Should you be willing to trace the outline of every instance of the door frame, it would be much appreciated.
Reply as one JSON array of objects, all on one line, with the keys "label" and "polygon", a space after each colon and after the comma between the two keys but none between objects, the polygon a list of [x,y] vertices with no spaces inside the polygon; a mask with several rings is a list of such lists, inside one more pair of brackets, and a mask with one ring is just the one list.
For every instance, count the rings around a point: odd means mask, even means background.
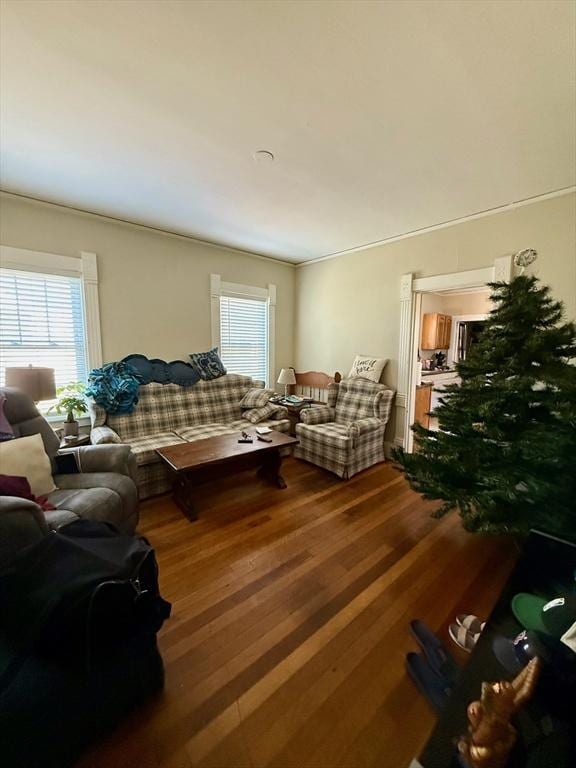
[{"label": "door frame", "polygon": [[408,452],[413,452],[413,436],[410,428],[414,420],[418,354],[421,319],[421,305],[423,293],[451,290],[479,288],[490,282],[501,281],[509,282],[513,275],[513,255],[496,257],[493,265],[484,268],[418,278],[412,273],[402,274],[400,284],[400,329],[398,371],[398,383],[396,399],[396,435],[394,440],[395,446],[401,447]]}]

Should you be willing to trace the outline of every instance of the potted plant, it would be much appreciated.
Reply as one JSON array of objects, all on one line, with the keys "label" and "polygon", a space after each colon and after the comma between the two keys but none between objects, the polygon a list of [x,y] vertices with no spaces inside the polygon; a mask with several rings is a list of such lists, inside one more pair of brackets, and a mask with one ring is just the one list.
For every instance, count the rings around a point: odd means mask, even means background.
[{"label": "potted plant", "polygon": [[66,413],[66,419],[63,425],[63,431],[64,437],[73,436],[78,436],[79,432],[79,424],[74,415],[83,414],[87,412],[87,407],[84,395],[85,384],[79,382],[75,382],[57,388],[56,392],[58,397],[57,401],[49,410],[49,412],[55,411],[59,415]]}]

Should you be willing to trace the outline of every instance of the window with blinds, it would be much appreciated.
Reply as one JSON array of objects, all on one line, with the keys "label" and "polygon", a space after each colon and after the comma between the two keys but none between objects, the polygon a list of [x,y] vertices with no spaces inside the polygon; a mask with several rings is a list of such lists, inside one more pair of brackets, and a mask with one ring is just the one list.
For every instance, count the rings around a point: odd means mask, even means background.
[{"label": "window with blinds", "polygon": [[86,334],[84,320],[82,287],[80,278],[17,271],[9,269],[0,269],[0,384],[4,384],[6,367],[33,365],[54,368],[56,385],[61,386],[75,381],[87,382]]},{"label": "window with blinds", "polygon": [[268,360],[268,305],[266,300],[240,298],[221,295],[220,300],[220,356],[228,372],[246,375],[258,380],[267,382]]}]

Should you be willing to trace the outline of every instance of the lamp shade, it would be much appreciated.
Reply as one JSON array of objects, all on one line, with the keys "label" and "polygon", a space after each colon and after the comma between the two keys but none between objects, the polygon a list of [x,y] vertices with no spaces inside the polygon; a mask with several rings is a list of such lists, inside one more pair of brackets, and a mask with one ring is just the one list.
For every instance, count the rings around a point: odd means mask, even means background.
[{"label": "lamp shade", "polygon": [[277,383],[287,385],[292,385],[296,384],[296,380],[295,373],[293,368],[283,368],[280,372]]},{"label": "lamp shade", "polygon": [[54,369],[50,368],[28,366],[26,367],[7,367],[5,373],[5,380],[6,386],[16,387],[31,397],[36,402],[52,399],[56,396]]}]

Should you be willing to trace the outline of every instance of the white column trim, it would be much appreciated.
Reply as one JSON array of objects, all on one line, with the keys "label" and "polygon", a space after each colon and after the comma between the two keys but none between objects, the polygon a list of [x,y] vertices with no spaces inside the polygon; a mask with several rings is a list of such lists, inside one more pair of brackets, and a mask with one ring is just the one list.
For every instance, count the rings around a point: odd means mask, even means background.
[{"label": "white column trim", "polygon": [[275,284],[268,284],[268,299],[267,303],[268,315],[268,342],[267,379],[266,386],[273,389],[276,379],[275,352],[276,328],[276,302],[277,292]]},{"label": "white column trim", "polygon": [[513,277],[513,255],[505,255],[507,256],[497,257],[494,262],[494,269],[493,280],[496,281],[509,282]]},{"label": "white column trim", "polygon": [[413,285],[413,290],[417,292],[430,292],[472,287],[484,285],[494,279],[494,266],[479,269],[433,276],[415,279]]},{"label": "white column trim", "polygon": [[83,252],[81,254],[82,277],[84,304],[84,311],[88,370],[101,367],[103,362],[99,302],[97,256],[94,252]]},{"label": "white column trim", "polygon": [[220,347],[220,340],[220,300],[222,289],[222,285],[221,276],[218,274],[211,274],[210,277],[211,314],[211,339],[212,347]]},{"label": "white column trim", "polygon": [[400,327],[397,392],[395,401],[396,409],[396,423],[397,437],[400,426],[404,430],[402,435],[406,436],[408,410],[406,406],[410,385],[411,376],[410,365],[410,356],[411,344],[410,331],[412,326],[413,304],[413,273],[408,273],[401,276],[400,287]]}]

